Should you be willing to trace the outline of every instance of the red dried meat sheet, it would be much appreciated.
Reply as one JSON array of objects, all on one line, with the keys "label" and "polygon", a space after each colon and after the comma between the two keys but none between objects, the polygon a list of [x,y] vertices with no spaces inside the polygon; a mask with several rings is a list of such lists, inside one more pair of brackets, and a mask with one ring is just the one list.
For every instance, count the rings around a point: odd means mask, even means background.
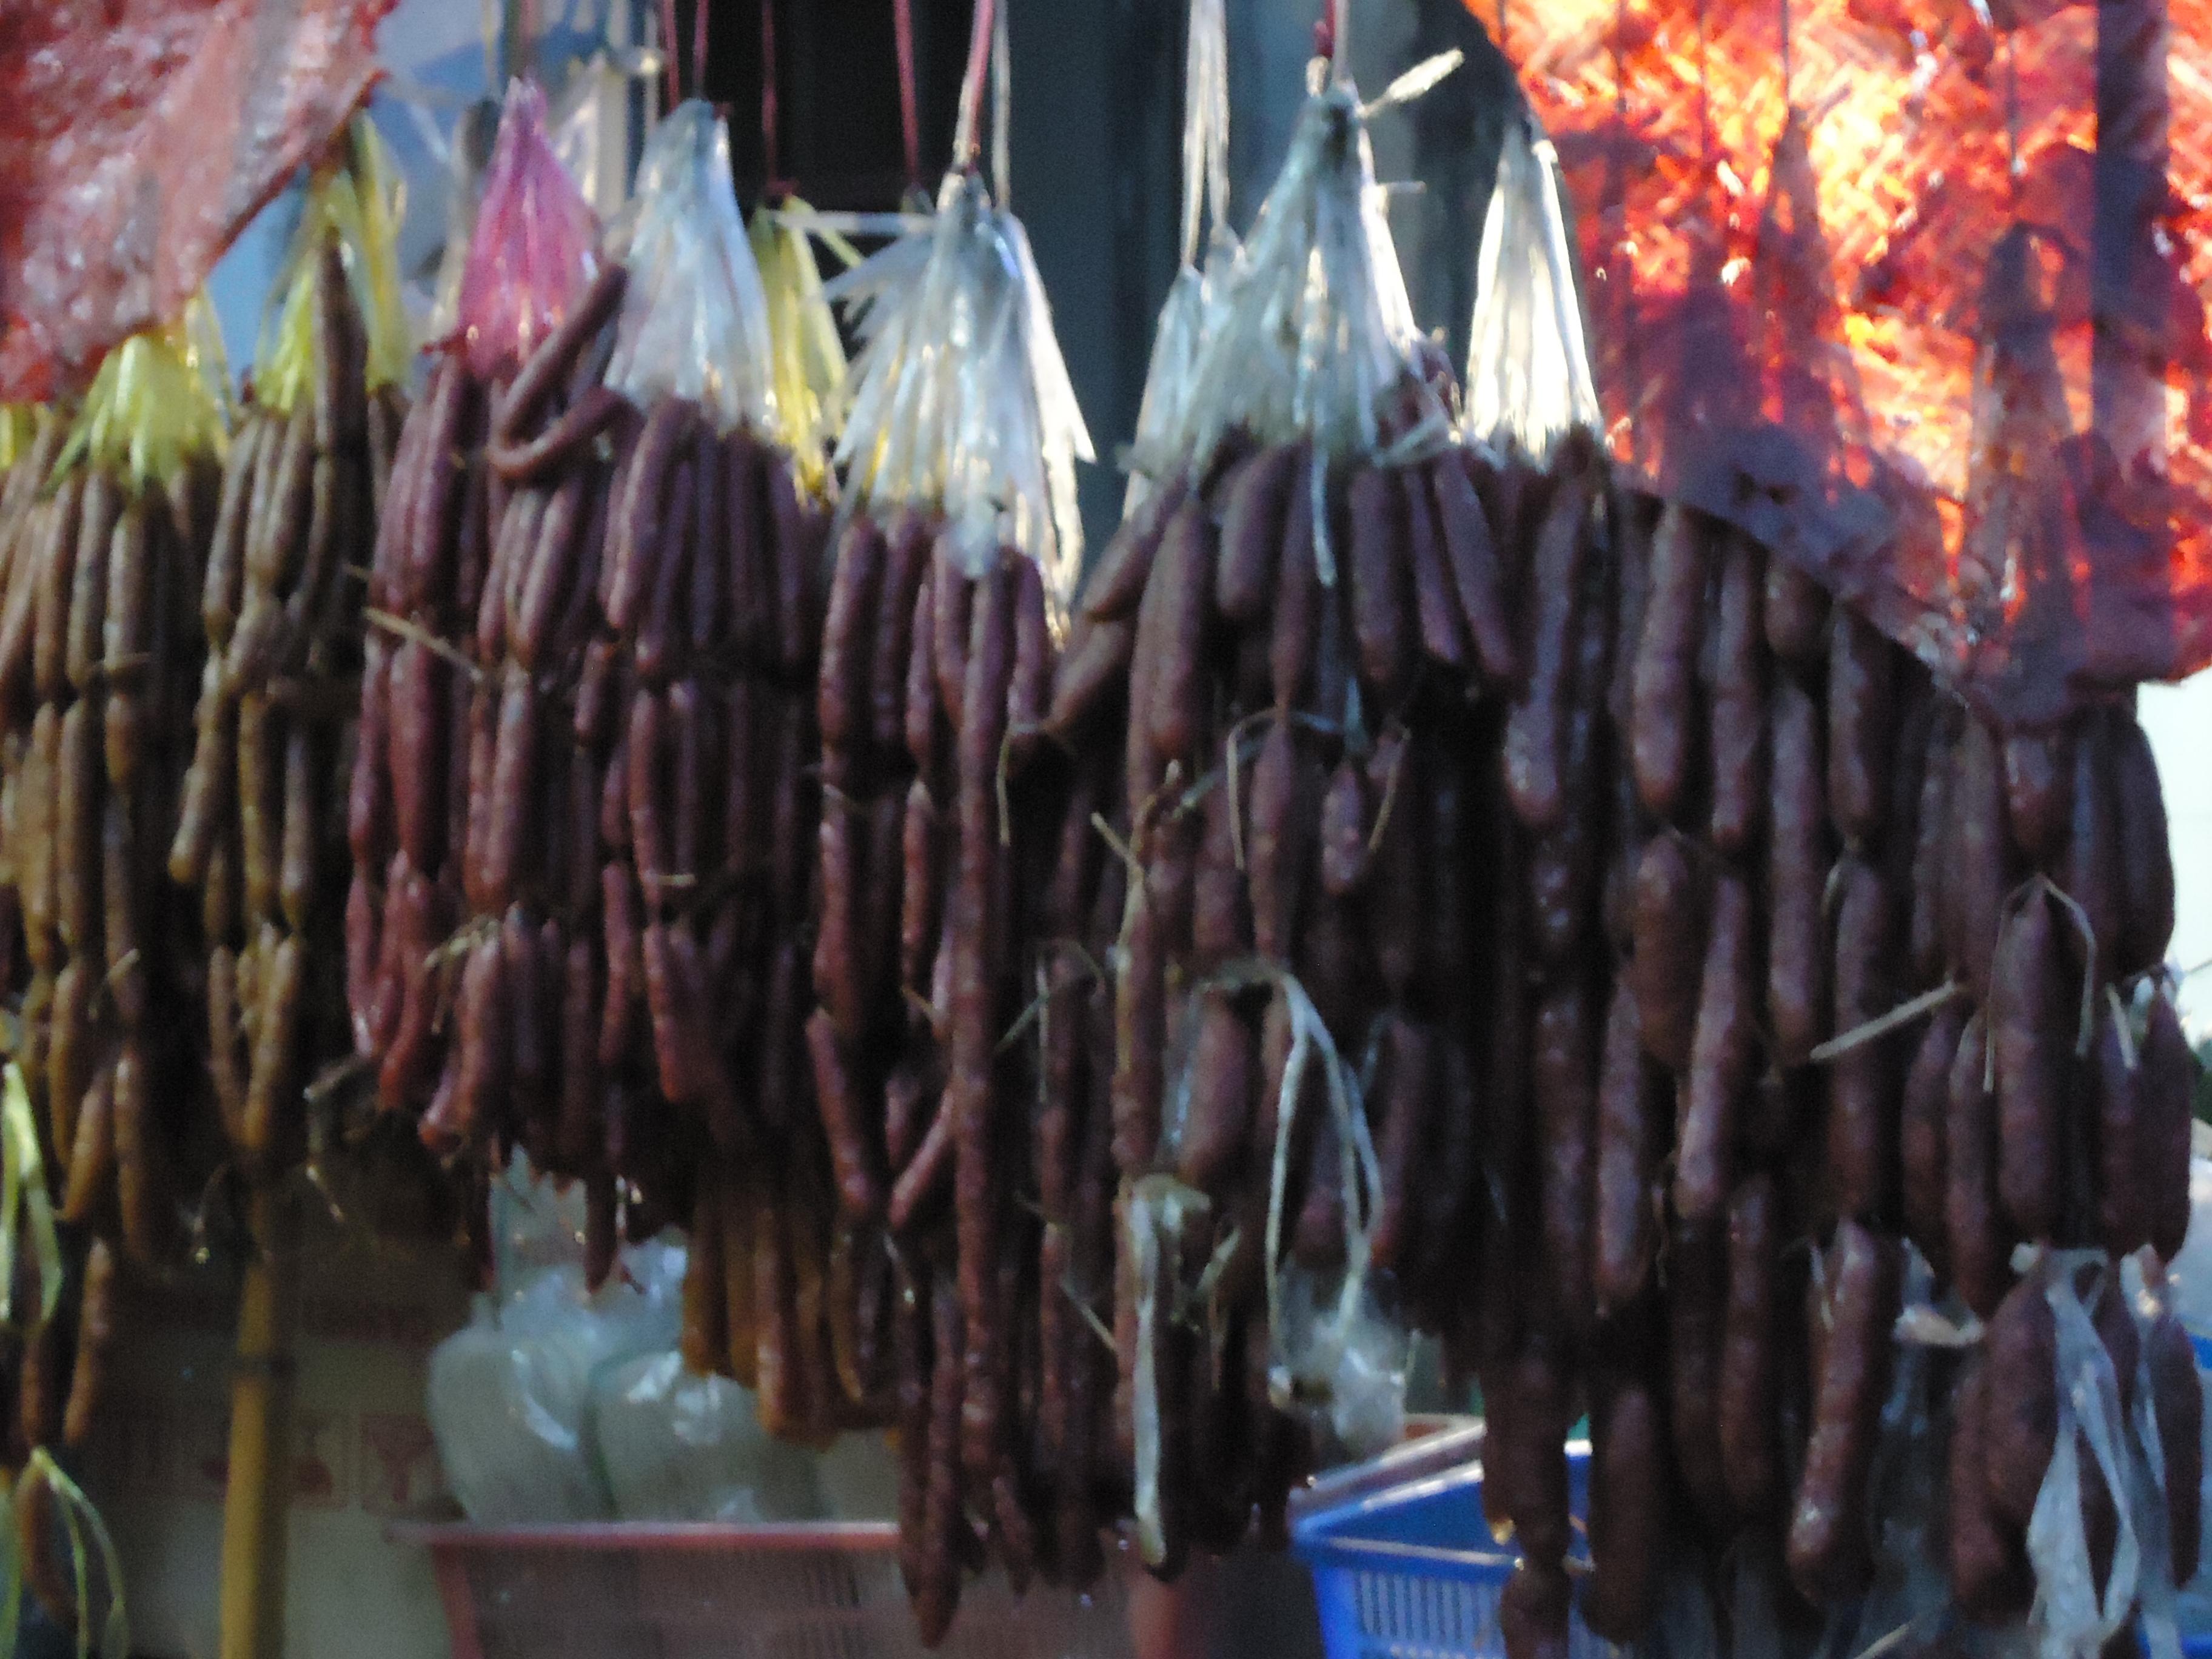
[{"label": "red dried meat sheet", "polygon": [[[1791,0],[1786,54],[1780,5],[1723,6],[1699,0],[1552,0],[1510,10],[1505,46],[1559,151],[1575,208],[1610,443],[1659,490],[1729,519],[1821,575],[1994,717],[2016,725],[2052,719],[2078,700],[2212,663],[2212,343],[2200,294],[2212,270],[2212,0],[2033,1],[1931,8],[1902,0]],[[2033,303],[1987,304],[2008,256]],[[2100,13],[2104,18],[2106,155],[2098,160]],[[2175,73],[2157,75],[2168,38]]]},{"label": "red dried meat sheet", "polygon": [[337,131],[368,93],[376,71],[373,29],[395,0],[15,0],[0,5],[0,400],[42,400],[81,391],[106,350],[132,332],[176,316],[241,228]]}]

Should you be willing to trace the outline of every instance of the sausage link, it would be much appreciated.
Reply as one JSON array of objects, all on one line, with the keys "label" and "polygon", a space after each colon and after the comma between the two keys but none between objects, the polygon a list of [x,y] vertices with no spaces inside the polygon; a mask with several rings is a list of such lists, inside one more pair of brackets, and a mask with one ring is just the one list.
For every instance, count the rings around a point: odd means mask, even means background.
[{"label": "sausage link", "polygon": [[1591,1631],[1612,1642],[1626,1643],[1642,1635],[1651,1619],[1667,1523],[1663,1425],[1660,1409],[1648,1387],[1632,1380],[1617,1387],[1593,1420],[1589,1471],[1589,1540],[1592,1567],[1582,1600],[1582,1616]]},{"label": "sausage link", "polygon": [[2149,1323],[2144,1336],[2153,1414],[2162,1450],[2172,1578],[2176,1584],[2186,1584],[2197,1572],[2202,1536],[2201,1486],[2203,1467],[2203,1398],[2191,1343],[2182,1324],[2169,1308]]},{"label": "sausage link", "polygon": [[1670,1249],[1668,1287],[1669,1396],[1675,1467],[1683,1486],[1702,1513],[1711,1519],[1726,1518],[1729,1509],[1719,1445],[1721,1381],[1726,1320],[1726,1237],[1718,1222],[1704,1225],[1678,1224]]},{"label": "sausage link", "polygon": [[1992,1514],[1984,1487],[1990,1370],[1983,1356],[1976,1352],[1966,1360],[1953,1386],[1950,1437],[1947,1453],[1946,1558],[1954,1597],[1970,1617],[1984,1623],[2003,1623],[2026,1613],[2033,1596],[2033,1580],[2020,1536]]},{"label": "sausage link", "polygon": [[102,805],[100,826],[104,948],[105,987],[123,1024],[134,1030],[144,1024],[148,1008],[149,966],[145,958],[143,917],[145,897],[141,888],[141,859],[125,801],[111,794]]},{"label": "sausage link", "polygon": [[1113,621],[1134,612],[1146,591],[1164,529],[1191,494],[1188,477],[1180,474],[1158,486],[1134,514],[1122,522],[1101,552],[1085,581],[1081,601],[1082,613],[1098,622]]},{"label": "sausage link", "polygon": [[1644,626],[1633,663],[1630,748],[1639,799],[1646,811],[1662,821],[1674,817],[1682,807],[1690,771],[1694,680],[1706,586],[1706,531],[1688,509],[1671,501],[1664,507],[1651,539]]},{"label": "sausage link", "polygon": [[1583,520],[1587,506],[1585,479],[1572,471],[1557,484],[1535,543],[1528,627],[1531,637],[1528,678],[1509,711],[1504,744],[1505,789],[1509,804],[1522,825],[1533,830],[1553,830],[1563,821],[1570,807],[1565,762],[1570,699],[1573,696],[1583,571],[1589,538]]},{"label": "sausage link", "polygon": [[2161,992],[2152,997],[2139,1055],[2138,1080],[2142,1151],[2134,1179],[2143,1188],[2149,1221],[2149,1241],[2162,1260],[2171,1262],[2179,1256],[2191,1224],[2190,1172],[2195,1086],[2198,1070],[2171,1000]]},{"label": "sausage link", "polygon": [[1768,698],[1763,675],[1761,615],[1764,556],[1741,532],[1729,535],[1721,566],[1714,622],[1715,663],[1710,702],[1710,750],[1712,781],[1710,836],[1715,848],[1733,857],[1748,850],[1759,831],[1767,789],[1766,713]]},{"label": "sausage link", "polygon": [[1765,634],[1769,648],[1778,656],[1802,663],[1817,660],[1826,641],[1829,605],[1827,593],[1817,580],[1799,568],[1787,555],[1777,553],[1767,560],[1764,613]]},{"label": "sausage link", "polygon": [[920,511],[908,507],[896,512],[889,524],[879,595],[876,603],[867,677],[869,734],[879,750],[896,750],[904,737],[907,707],[907,673],[915,643],[914,623],[917,597],[927,590],[932,540],[928,520]]},{"label": "sausage link", "polygon": [[1896,713],[1894,649],[1879,630],[1846,606],[1834,609],[1829,655],[1828,718],[1828,798],[1833,822],[1840,834],[1854,845],[1869,846],[1881,835],[1890,775],[1891,743]]},{"label": "sausage link", "polygon": [[1393,708],[1403,698],[1417,640],[1402,496],[1389,472],[1378,467],[1363,467],[1353,473],[1348,487],[1350,601],[1359,671],[1368,694],[1383,708]]},{"label": "sausage link", "polygon": [[1707,903],[1689,843],[1674,831],[1664,831],[1646,842],[1637,875],[1634,911],[1635,947],[1628,975],[1634,986],[1644,1048],[1661,1064],[1680,1074],[1690,1071],[1699,1006],[1703,965],[1706,958]]},{"label": "sausage link", "polygon": [[1946,1222],[1948,1187],[1947,1152],[1951,1078],[1969,1018],[1964,1005],[1955,1000],[1937,1010],[1917,1045],[1904,1085],[1899,1114],[1899,1159],[1901,1211],[1905,1231],[1941,1277],[1948,1277],[1949,1259]]},{"label": "sausage link", "polygon": [[2145,971],[2164,960],[2174,925],[2174,877],[2166,811],[2154,756],[2141,727],[2130,715],[2122,711],[2112,718],[2110,742],[2122,885],[2122,915],[2113,967],[2122,975]]},{"label": "sausage link", "polygon": [[2002,761],[2006,783],[2008,822],[2018,848],[2029,860],[2040,862],[2057,851],[2070,823],[2073,732],[2069,725],[2009,733],[2002,743]]},{"label": "sausage link", "polygon": [[1925,746],[1915,821],[1915,842],[1910,872],[1911,890],[1908,951],[1913,980],[1930,984],[1942,978],[1946,966],[1944,915],[1952,874],[1948,866],[1952,781],[1956,770],[1957,720],[1951,708],[1938,709]]},{"label": "sausage link", "polygon": [[1745,883],[1727,873],[1714,881],[1709,936],[1700,978],[1695,1028],[1678,1133],[1674,1200],[1676,1212],[1686,1223],[1717,1222],[1725,1207],[1732,1175],[1735,1133],[1745,1093],[1752,1080],[1758,1038],[1752,1008],[1752,975],[1755,948],[1753,900]]},{"label": "sausage link", "polygon": [[1817,1603],[1834,1600],[1861,1587],[1869,1569],[1867,1514],[1869,1475],[1890,1374],[1893,1324],[1899,1304],[1899,1272],[1895,1247],[1847,1219],[1838,1223],[1812,1317],[1821,1325],[1812,1431],[1791,1511],[1786,1544],[1787,1569],[1800,1593]]},{"label": "sausage link", "polygon": [[1986,1393],[1984,1490],[1992,1511],[2008,1528],[2024,1528],[2031,1517],[2055,1444],[2057,1425],[2056,1320],[2046,1297],[2047,1267],[2039,1266],[2007,1293],[1989,1320],[1984,1351],[1992,1382]]},{"label": "sausage link", "polygon": [[265,693],[252,692],[240,698],[237,746],[239,815],[244,857],[245,892],[248,915],[256,922],[280,915],[284,734],[287,719]]},{"label": "sausage link", "polygon": [[1605,1318],[1622,1311],[1638,1299],[1651,1281],[1661,1194],[1660,1167],[1670,1136],[1669,1106],[1663,1082],[1642,1048],[1638,1001],[1632,980],[1625,975],[1615,981],[1606,1024],[1598,1088],[1591,1285],[1598,1315]]},{"label": "sausage link", "polygon": [[1778,1061],[1784,1066],[1802,1065],[1826,1032],[1826,935],[1823,902],[1828,866],[1828,840],[1819,717],[1811,699],[1789,676],[1779,678],[1772,694],[1772,791],[1768,886],[1771,909],[1766,1007]]},{"label": "sausage link", "polygon": [[62,947],[74,957],[97,957],[100,951],[100,830],[105,774],[96,707],[90,699],[79,699],[62,716],[59,728],[56,812],[56,915]]},{"label": "sausage link", "polygon": [[1508,685],[1518,679],[1519,664],[1509,621],[1499,561],[1480,502],[1459,455],[1448,453],[1434,459],[1427,467],[1427,483],[1435,501],[1437,523],[1457,599],[1484,674],[1493,684]]},{"label": "sausage link", "polygon": [[1731,1502],[1740,1515],[1768,1514],[1782,1494],[1776,1401],[1780,1388],[1776,1352],[1780,1249],[1783,1242],[1780,1195],[1771,1176],[1761,1173],[1744,1180],[1730,1200],[1728,1218],[1727,1298],[1718,1390],[1718,1415],[1723,1478]]},{"label": "sausage link", "polygon": [[1992,964],[2012,870],[2001,756],[1996,739],[1982,720],[1968,716],[1956,749],[1949,805],[1953,829],[1947,858],[1949,960],[1980,1006],[1989,1006]]},{"label": "sausage link", "polygon": [[[1836,1056],[1829,1067],[1827,1162],[1837,1206],[1842,1214],[1866,1218],[1885,1212],[1896,1188],[1899,1066],[1894,1036],[1886,1036],[1863,1042]],[[1891,973],[1895,950],[1895,907],[1880,870],[1859,858],[1846,855],[1838,866],[1833,1007],[1835,1030],[1842,1035],[1887,1014],[1897,999]]]},{"label": "sausage link", "polygon": [[2064,1178],[2065,1103],[2071,1087],[2070,1053],[2075,1026],[2051,902],[2039,890],[2030,894],[2005,926],[1994,970],[1990,1012],[1999,1127],[1997,1178],[2000,1200],[2013,1228],[2027,1239],[2049,1238],[2060,1223]]},{"label": "sausage link", "polygon": [[1316,565],[1315,495],[1326,474],[1303,449],[1284,522],[1282,547],[1269,635],[1269,674],[1274,704],[1279,714],[1300,706],[1314,680],[1320,621],[1324,602]]},{"label": "sausage link", "polygon": [[116,1333],[118,1263],[107,1241],[95,1237],[87,1249],[81,1292],[70,1389],[64,1414],[62,1443],[67,1448],[82,1449],[91,1438],[102,1396],[103,1381]]},{"label": "sausage link", "polygon": [[307,932],[318,882],[317,842],[323,828],[318,809],[316,780],[319,770],[313,730],[305,718],[294,718],[286,731],[283,773],[283,817],[278,898],[287,926],[298,933]]},{"label": "sausage link", "polygon": [[817,672],[818,724],[825,745],[847,749],[861,741],[868,715],[867,696],[870,682],[869,628],[877,608],[888,550],[883,533],[866,517],[854,517],[838,545]]}]

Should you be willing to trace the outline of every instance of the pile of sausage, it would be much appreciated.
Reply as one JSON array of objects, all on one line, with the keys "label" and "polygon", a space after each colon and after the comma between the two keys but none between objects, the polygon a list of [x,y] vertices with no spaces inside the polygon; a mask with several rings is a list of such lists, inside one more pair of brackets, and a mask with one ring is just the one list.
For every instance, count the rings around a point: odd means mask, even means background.
[{"label": "pile of sausage", "polygon": [[[1097,1516],[1135,1512],[1147,1562],[1171,1572],[1189,1546],[1226,1548],[1321,1450],[1285,1394],[1266,1294],[1271,1179],[1281,1140],[1280,1228],[1292,1271],[1332,1272],[1355,1241],[1486,1399],[1490,1514],[1522,1554],[1504,1612],[1516,1650],[1557,1650],[1576,1600],[1592,1629],[1623,1639],[1649,1626],[1683,1498],[1715,1544],[1759,1536],[1804,1616],[1863,1590],[1872,1568],[1871,1481],[1911,1242],[1933,1267],[1938,1304],[1988,1319],[2014,1285],[2014,1245],[2081,1246],[2172,1254],[2185,1225],[2190,1062],[2155,967],[2172,926],[2172,881],[2154,769],[2126,708],[2086,709],[2061,731],[2000,736],[1850,610],[1726,526],[1616,489],[1590,446],[1571,440],[1541,469],[1449,451],[1405,465],[1338,465],[1320,490],[1301,448],[1233,442],[1193,477],[1164,482],[1092,570],[1033,734],[1029,576],[1015,562],[952,606],[921,520],[858,526],[840,548],[823,657],[824,853],[812,1056],[846,1220],[889,1228],[902,1287],[892,1357],[906,1458],[908,1570],[928,1629],[942,1628],[963,1562],[989,1557],[1081,1581]],[[1286,1103],[1296,988],[1358,1078],[1376,1184],[1363,1194],[1314,1065]],[[1565,1431],[1586,1410],[1594,1437],[1589,1580],[1571,1594]],[[2160,1418],[2176,1505],[2193,1504],[2194,1428]],[[1971,1400],[1973,1367],[1936,1363],[1938,1395]],[[1329,514],[1325,582],[1312,527]]]},{"label": "pile of sausage", "polygon": [[209,1073],[225,1139],[240,1169],[264,1181],[308,1152],[305,1091],[324,1064],[349,1051],[340,970],[346,875],[342,787],[356,724],[362,636],[362,590],[356,574],[368,562],[405,410],[397,390],[368,387],[368,337],[335,234],[325,241],[314,277],[314,374],[310,394],[289,411],[250,401],[228,453],[198,600],[207,648],[194,717],[195,739],[167,869],[182,892],[197,896],[206,954],[204,1020]]},{"label": "pile of sausage", "polygon": [[[1581,1604],[1593,1630],[1626,1638],[1650,1619],[1670,1492],[1679,1489],[1719,1540],[1752,1529],[1770,1538],[1802,1605],[1829,1606],[1864,1589],[1872,1569],[1869,1485],[1911,1239],[1966,1313],[1992,1316],[2013,1285],[2015,1243],[2174,1251],[2186,1224],[2191,1059],[2154,970],[2172,927],[2172,880],[2155,769],[2130,710],[2090,708],[2057,731],[2001,736],[1932,683],[1907,654],[1748,538],[1678,507],[1625,502],[1618,523],[1612,682],[1582,696],[1605,733],[1612,831],[1600,912],[1612,959],[1585,991],[1542,995],[1528,1024],[1539,1248],[1549,1283],[1510,1350],[1485,1352],[1493,1492],[1529,1557],[1506,1604],[1520,1643],[1563,1639],[1566,1582],[1527,1541],[1565,1540],[1558,1431],[1580,1399],[1592,1415],[1591,1572]],[[2200,1460],[2193,1426],[2162,1435],[2179,1504]],[[2025,1571],[2018,1513],[2006,1510],[2003,1565]],[[2049,1455],[2008,1453],[2031,1500]],[[2025,1612],[1960,1584],[1969,1610]],[[2017,1385],[2050,1399],[2051,1364]],[[1954,1518],[1978,1500],[1954,1482]],[[2037,1303],[2033,1276],[2006,1305]],[[1953,1393],[1975,1400],[1970,1364]]]}]

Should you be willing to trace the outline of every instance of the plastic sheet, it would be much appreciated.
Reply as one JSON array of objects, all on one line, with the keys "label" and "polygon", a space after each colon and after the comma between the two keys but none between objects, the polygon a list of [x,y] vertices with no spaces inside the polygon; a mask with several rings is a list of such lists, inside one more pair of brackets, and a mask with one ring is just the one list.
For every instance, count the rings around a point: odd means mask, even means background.
[{"label": "plastic sheet", "polygon": [[119,0],[103,7],[27,4],[9,7],[0,60],[0,400],[44,400],[79,392],[104,354],[126,337],[176,317],[240,228],[342,125],[366,94],[374,74],[373,30],[392,0]]},{"label": "plastic sheet", "polygon": [[547,135],[545,95],[534,83],[520,80],[510,82],[461,277],[456,320],[472,372],[487,382],[516,368],[559,322],[597,270],[599,225],[574,180],[558,160]]},{"label": "plastic sheet", "polygon": [[[1869,0],[1822,0],[1717,11],[1682,0],[1571,0],[1514,12],[1506,44],[1563,158],[1587,268],[1607,429],[1616,454],[1636,462],[1662,492],[1734,520],[1821,576],[2001,722],[2030,724],[2140,678],[2178,678],[2212,658],[2212,343],[2199,291],[2212,259],[2199,206],[2212,191],[2212,12],[2199,0],[2113,0],[2104,5],[1921,9]],[[2000,337],[2022,318],[1990,313],[1988,280],[2008,234],[2033,234],[2037,301],[2056,369],[2055,439],[2033,463],[2049,551],[2044,568],[2014,556],[1986,583],[1990,558],[1971,550]]]},{"label": "plastic sheet", "polygon": [[722,431],[743,424],[766,430],[775,409],[769,314],[759,270],[736,200],[726,125],[707,104],[693,99],[678,106],[656,129],[641,161],[634,199],[610,242],[631,270],[605,382],[641,406],[665,397],[688,398],[709,410]]}]

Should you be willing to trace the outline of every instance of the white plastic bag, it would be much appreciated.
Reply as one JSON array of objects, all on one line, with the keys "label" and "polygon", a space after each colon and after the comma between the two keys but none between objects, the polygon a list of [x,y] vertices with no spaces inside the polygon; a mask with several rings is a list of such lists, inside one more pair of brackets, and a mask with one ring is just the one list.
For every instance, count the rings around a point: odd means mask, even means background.
[{"label": "white plastic bag", "polygon": [[753,1395],[730,1378],[686,1372],[679,1353],[672,1351],[645,1355],[605,1370],[593,1393],[597,1437],[616,1512],[622,1519],[761,1522],[816,1519],[825,1512],[813,1454],[774,1440],[760,1427]]},{"label": "white plastic bag", "polygon": [[605,381],[641,406],[672,395],[695,400],[709,410],[723,431],[742,423],[767,431],[774,406],[771,346],[765,293],[734,191],[726,125],[707,104],[693,99],[678,106],[656,130],[641,160],[633,202],[610,238],[611,251],[630,270]]},{"label": "white plastic bag", "polygon": [[593,1421],[593,1392],[601,1371],[636,1355],[673,1349],[679,1332],[683,1251],[659,1243],[632,1248],[598,1294],[586,1291],[581,1261],[580,1189],[556,1195],[550,1181],[531,1181],[525,1160],[493,1189],[495,1291],[476,1298],[471,1323],[432,1352],[427,1391],[428,1414],[453,1492],[471,1520],[489,1525],[602,1519],[614,1513]]},{"label": "white plastic bag", "polygon": [[1464,398],[1466,428],[1470,437],[1504,455],[1518,455],[1540,466],[1547,463],[1555,445],[1577,427],[1599,431],[1603,422],[1589,356],[1589,332],[1577,277],[1577,258],[1557,152],[1531,112],[1507,123],[1480,241]]},{"label": "white plastic bag", "polygon": [[1048,303],[1020,221],[993,204],[979,175],[957,170],[945,178],[931,229],[900,239],[825,287],[830,299],[849,307],[861,343],[853,362],[847,426],[837,453],[852,483],[851,501],[884,514],[905,502],[940,504],[950,538],[971,574],[986,570],[1001,547],[1013,546],[1039,564],[1057,611],[1064,613],[1083,559],[1074,464],[1095,456],[1051,324]]}]

